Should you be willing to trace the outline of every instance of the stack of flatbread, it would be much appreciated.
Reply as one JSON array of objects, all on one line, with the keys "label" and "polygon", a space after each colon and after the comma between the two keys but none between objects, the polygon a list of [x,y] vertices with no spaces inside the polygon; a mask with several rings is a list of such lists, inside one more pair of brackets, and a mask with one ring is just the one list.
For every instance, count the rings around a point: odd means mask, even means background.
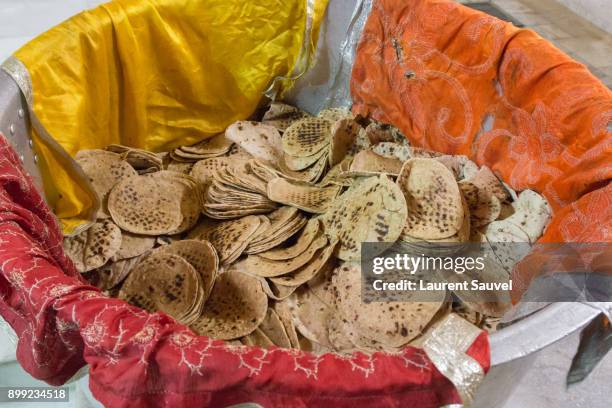
[{"label": "stack of flatbread", "polygon": [[[494,302],[481,302],[465,293],[434,292],[428,302],[413,300],[363,303],[361,281],[362,242],[376,242],[381,251],[400,241],[409,252],[435,254],[447,253],[441,244],[494,243],[525,243],[527,247],[538,239],[551,216],[547,202],[533,190],[516,194],[485,166],[480,167],[464,156],[452,156],[410,146],[400,131],[392,126],[357,118],[344,109],[327,109],[314,116],[286,104],[274,103],[260,121],[239,121],[229,126],[226,132],[191,146],[181,146],[169,152],[155,153],[119,145],[79,152],[75,159],[89,177],[102,204],[97,221],[76,236],[64,238],[65,251],[79,271],[101,289],[149,312],[162,312],[191,327],[196,333],[248,345],[298,348],[315,352],[398,351],[407,344],[417,344],[430,329],[452,313],[485,330],[494,330],[504,308]],[[480,277],[486,280],[491,274],[507,276],[522,255],[493,245],[490,253],[502,265]]]}]

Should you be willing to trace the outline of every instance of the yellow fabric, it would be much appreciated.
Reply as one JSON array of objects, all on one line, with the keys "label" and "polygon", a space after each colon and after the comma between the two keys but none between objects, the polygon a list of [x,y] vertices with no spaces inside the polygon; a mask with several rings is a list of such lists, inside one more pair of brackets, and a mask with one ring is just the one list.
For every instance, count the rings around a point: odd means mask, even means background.
[{"label": "yellow fabric", "polygon": [[[74,17],[33,40],[14,55],[27,66],[32,80],[35,112],[46,129],[71,156],[81,149],[99,148],[114,142],[157,151],[167,150],[182,144],[191,144],[223,131],[228,124],[251,115],[275,77],[289,75],[298,61],[304,38],[308,9],[306,0],[117,0]],[[85,215],[92,202],[69,169],[61,165],[55,153],[38,143],[38,151],[46,163],[46,191],[49,202],[68,233],[87,220]],[[314,0],[312,47],[316,44],[317,35],[328,0]],[[41,142],[34,133],[35,142]]]}]

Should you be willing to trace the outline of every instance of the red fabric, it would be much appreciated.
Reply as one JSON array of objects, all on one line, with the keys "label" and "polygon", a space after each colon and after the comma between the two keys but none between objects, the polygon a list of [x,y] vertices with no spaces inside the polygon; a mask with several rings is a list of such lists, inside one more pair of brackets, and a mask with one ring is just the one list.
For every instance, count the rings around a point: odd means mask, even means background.
[{"label": "red fabric", "polygon": [[[15,153],[0,134],[0,313],[19,335],[18,360],[31,375],[54,385],[61,385],[86,363],[90,365],[90,385],[94,396],[109,407],[150,407],[205,406],[218,407],[250,401],[269,407],[435,407],[460,401],[453,386],[432,364],[423,351],[409,346],[399,355],[375,354],[371,356],[358,353],[350,357],[329,354],[318,356],[296,350],[237,347],[196,335],[164,314],[149,314],[120,300],[108,298],[82,280],[62,251],[62,235],[55,219],[22,169]],[[489,362],[488,338],[483,333],[468,351],[487,371]]]}]

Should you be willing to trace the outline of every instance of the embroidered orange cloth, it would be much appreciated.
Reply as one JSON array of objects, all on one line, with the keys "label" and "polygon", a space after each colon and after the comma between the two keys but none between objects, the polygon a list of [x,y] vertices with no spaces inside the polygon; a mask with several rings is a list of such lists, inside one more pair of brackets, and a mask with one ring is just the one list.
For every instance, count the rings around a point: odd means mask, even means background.
[{"label": "embroidered orange cloth", "polygon": [[486,164],[515,190],[531,189],[544,194],[553,208],[554,218],[539,242],[612,242],[612,189],[608,184],[612,174],[612,92],[588,71],[584,65],[575,61],[531,30],[522,29],[449,0],[405,0],[400,6],[395,0],[376,0],[364,30],[353,69],[351,86],[354,112],[396,125],[416,145],[452,154],[465,154],[481,165]]}]

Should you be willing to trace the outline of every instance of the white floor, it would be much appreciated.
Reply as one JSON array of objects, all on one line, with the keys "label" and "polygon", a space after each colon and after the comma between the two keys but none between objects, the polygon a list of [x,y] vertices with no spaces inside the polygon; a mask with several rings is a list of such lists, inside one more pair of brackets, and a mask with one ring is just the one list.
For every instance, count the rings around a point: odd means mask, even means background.
[{"label": "white floor", "polygon": [[610,395],[610,384],[612,384],[612,353],[608,353],[604,358],[594,369],[586,380],[567,389],[565,385],[565,379],[573,357],[579,343],[579,335],[576,333],[545,349],[538,357],[533,366],[520,381],[515,391],[504,406],[499,408],[608,408],[612,406]]},{"label": "white floor", "polygon": [[25,43],[39,34],[60,23],[71,16],[83,10],[94,7],[107,1],[101,0],[0,0],[0,61],[4,60]]}]

